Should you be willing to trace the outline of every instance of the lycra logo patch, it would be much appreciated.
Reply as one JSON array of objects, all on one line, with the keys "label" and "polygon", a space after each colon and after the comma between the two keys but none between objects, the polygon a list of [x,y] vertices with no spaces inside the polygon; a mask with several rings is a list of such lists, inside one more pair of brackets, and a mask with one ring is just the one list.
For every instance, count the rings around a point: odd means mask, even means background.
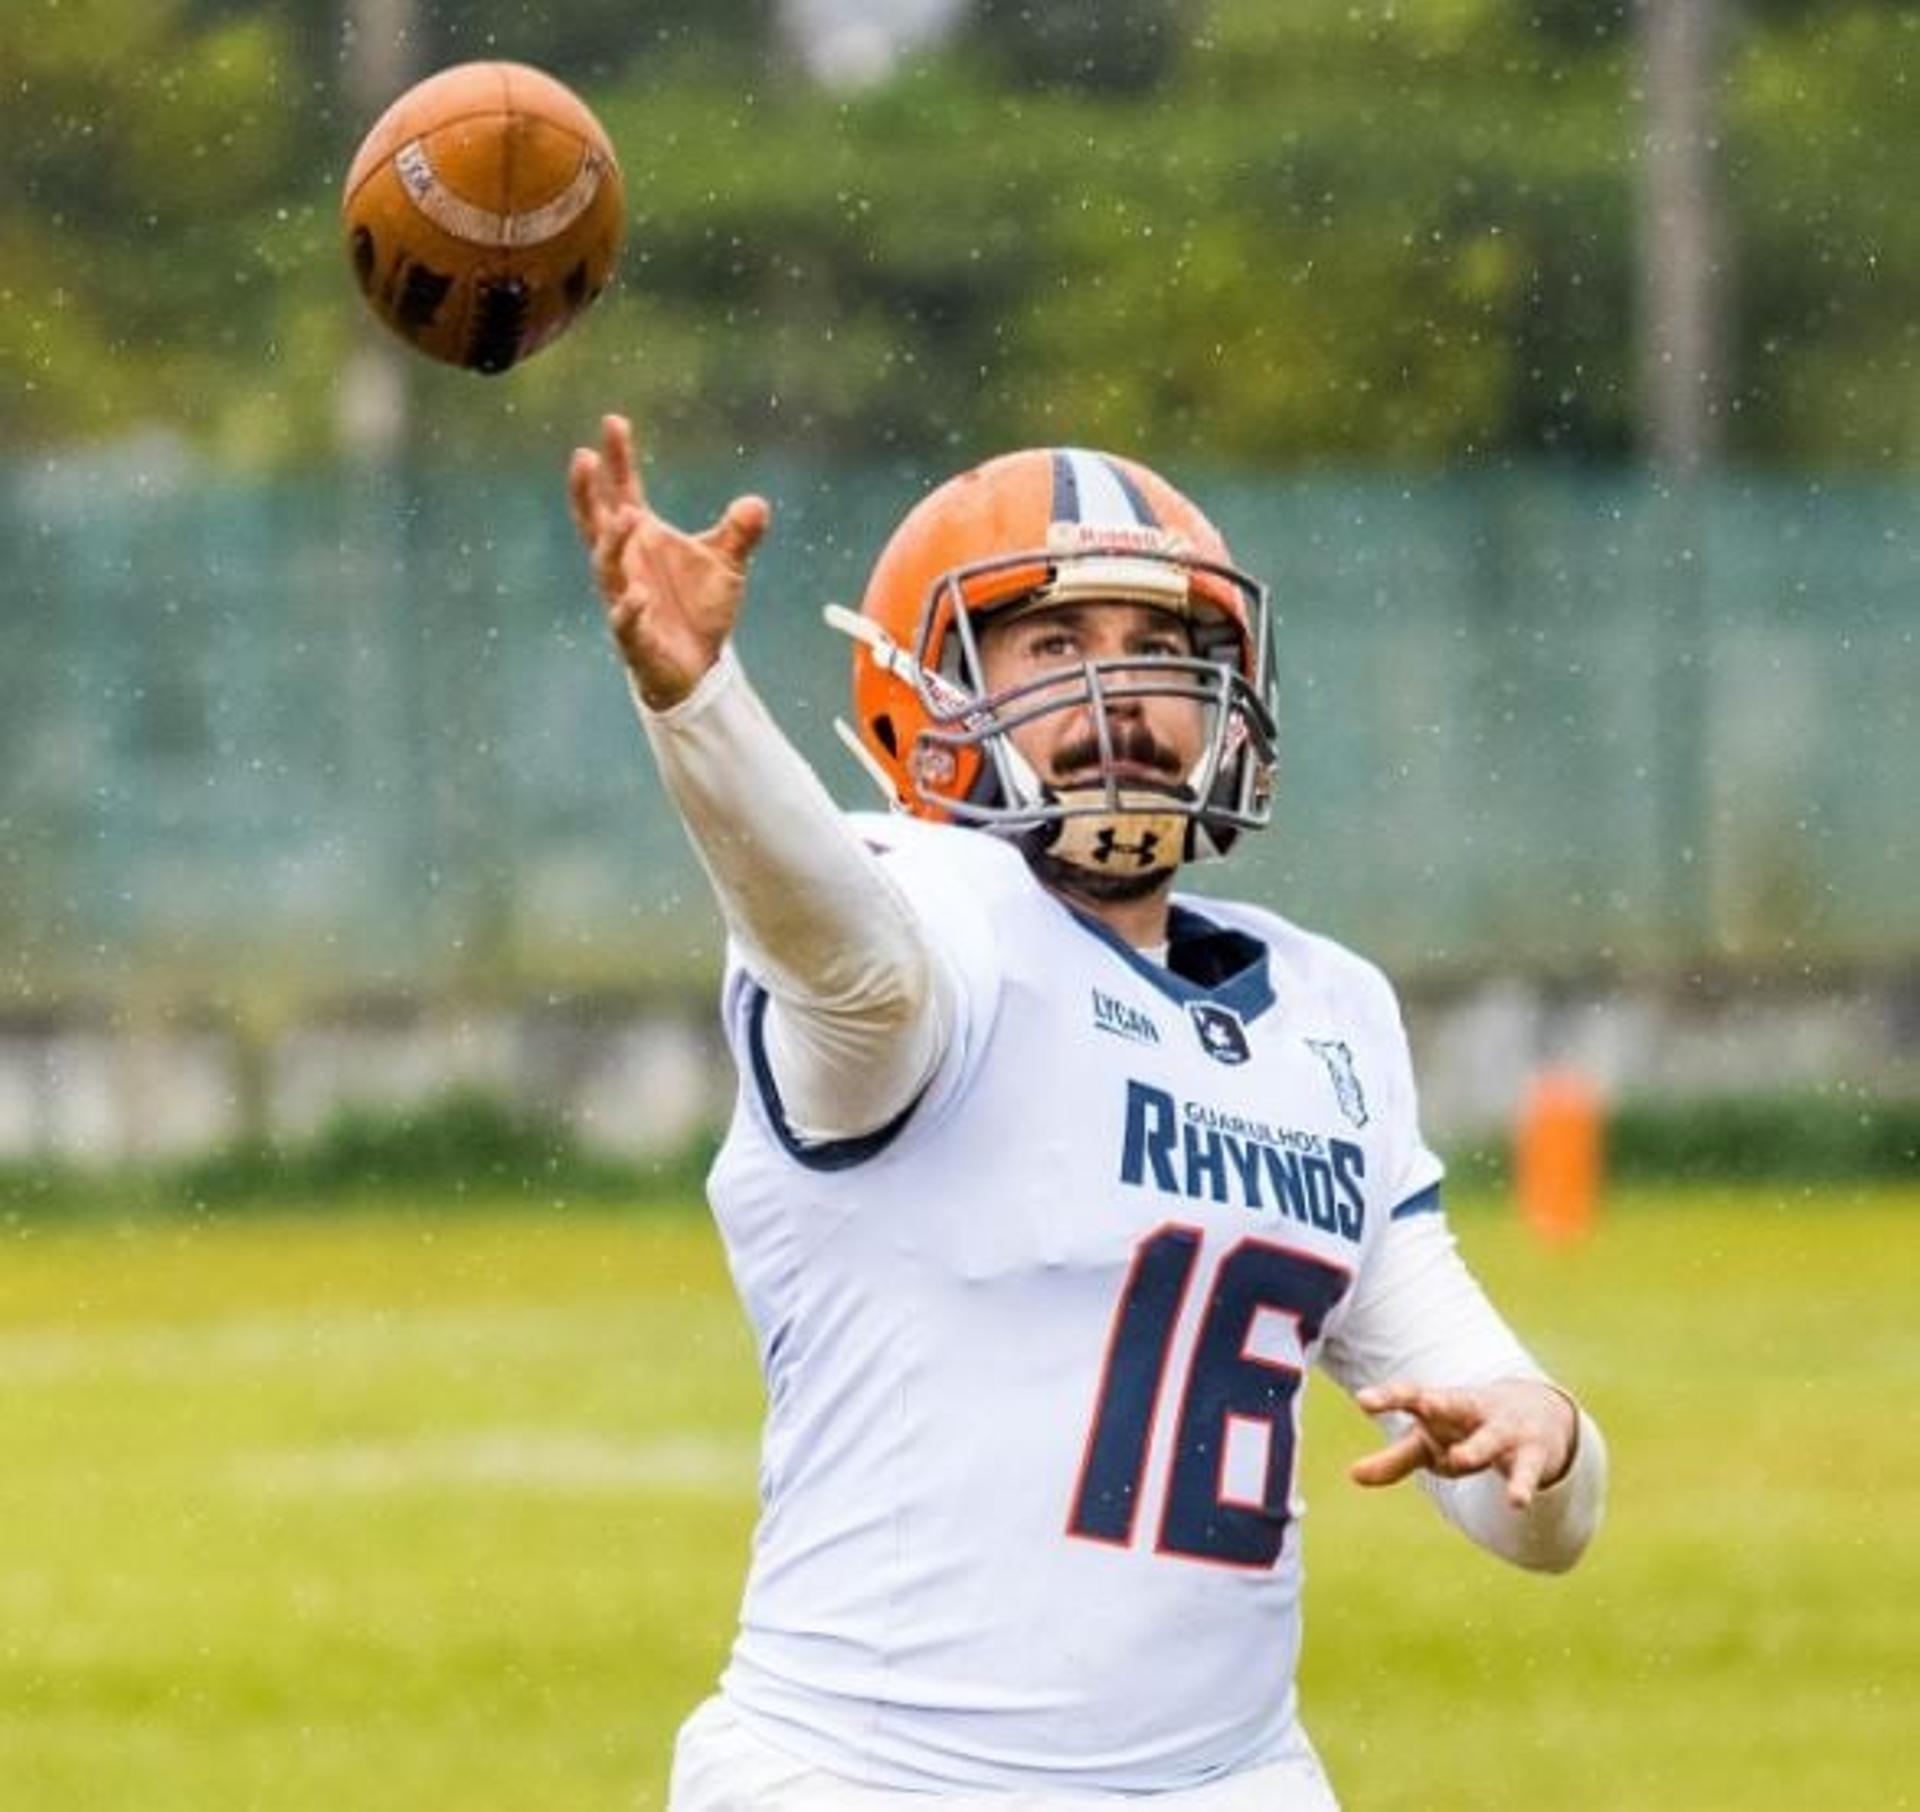
[{"label": "lycra logo patch", "polygon": [[1140,1043],[1158,1045],[1161,1041],[1160,1029],[1146,1012],[1096,988],[1092,990],[1092,1023],[1096,1029]]},{"label": "lycra logo patch", "polygon": [[1210,1002],[1189,1002],[1188,1010],[1203,1049],[1217,1061],[1229,1065],[1242,1064],[1249,1060],[1250,1050],[1245,1029],[1239,1017],[1232,1009]]}]

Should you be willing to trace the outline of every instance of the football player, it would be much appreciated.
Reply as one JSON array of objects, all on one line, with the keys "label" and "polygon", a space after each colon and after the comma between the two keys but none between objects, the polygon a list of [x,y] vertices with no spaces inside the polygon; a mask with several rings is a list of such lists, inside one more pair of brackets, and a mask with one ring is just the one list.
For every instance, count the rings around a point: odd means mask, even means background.
[{"label": "football player", "polygon": [[960,1805],[1079,1808],[1108,1796],[1208,1812],[1297,1812],[1335,1804],[1295,1706],[1302,1554],[1295,1466],[1303,1385],[1317,1363],[1382,1423],[1386,1441],[1351,1470],[1362,1485],[1419,1476],[1443,1515],[1495,1555],[1533,1569],[1571,1567],[1599,1524],[1607,1466],[1598,1429],[1531,1359],[1464,1269],[1441,1211],[1441,1166],[1420,1137],[1408,1050],[1392,988],[1371,964],[1261,907],[1178,894],[1182,866],[1224,854],[1270,815],[1276,698],[1265,594],[1190,500],[1141,464],[1074,448],[1012,452],[944,483],[906,516],[878,559],[860,611],[827,613],[853,640],[853,724],[842,733],[887,796],[884,813],[843,815],[766,712],[730,641],[770,508],[744,496],[703,534],[682,533],[648,508],[627,423],[613,416],[570,468],[571,506],[662,777],[707,872],[731,938],[722,1009],[742,1083],[709,1193],[766,1378],[760,1514],[738,1636],[718,1692],[686,1722],[675,1752],[673,1811]]}]

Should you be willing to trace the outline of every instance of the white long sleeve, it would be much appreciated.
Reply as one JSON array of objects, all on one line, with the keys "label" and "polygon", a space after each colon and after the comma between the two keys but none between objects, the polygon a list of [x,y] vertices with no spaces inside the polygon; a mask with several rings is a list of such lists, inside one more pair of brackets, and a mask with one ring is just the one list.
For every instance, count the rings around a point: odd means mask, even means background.
[{"label": "white long sleeve", "polygon": [[688,697],[666,711],[654,711],[632,690],[665,787],[678,809],[744,962],[769,993],[764,1046],[791,1128],[803,1140],[861,1137],[889,1123],[913,1102],[939,1062],[953,1019],[951,980],[905,897],[774,722],[729,647]]},{"label": "white long sleeve", "polygon": [[[1507,1377],[1546,1380],[1545,1374],[1485,1296],[1459,1254],[1450,1230],[1440,1214],[1422,1214],[1394,1223],[1363,1277],[1355,1304],[1322,1353],[1323,1368],[1349,1392],[1397,1378],[1440,1387],[1484,1384]],[[1603,1517],[1608,1467],[1604,1440],[1593,1420],[1580,1410],[1575,1458],[1567,1473],[1520,1511],[1507,1504],[1503,1478],[1493,1471],[1453,1480],[1422,1472],[1419,1482],[1445,1518],[1485,1549],[1514,1564],[1541,1571],[1564,1571],[1578,1561]],[[1411,1424],[1398,1414],[1374,1418],[1394,1438]]]},{"label": "white long sleeve", "polygon": [[1444,1517],[1483,1548],[1516,1565],[1535,1571],[1565,1572],[1579,1560],[1603,1521],[1608,1471],[1606,1447],[1597,1424],[1575,1404],[1578,1421],[1575,1457],[1566,1475],[1539,1493],[1525,1510],[1515,1510],[1505,1499],[1505,1479],[1492,1470],[1459,1479],[1443,1479],[1429,1472],[1418,1475],[1421,1485]]}]

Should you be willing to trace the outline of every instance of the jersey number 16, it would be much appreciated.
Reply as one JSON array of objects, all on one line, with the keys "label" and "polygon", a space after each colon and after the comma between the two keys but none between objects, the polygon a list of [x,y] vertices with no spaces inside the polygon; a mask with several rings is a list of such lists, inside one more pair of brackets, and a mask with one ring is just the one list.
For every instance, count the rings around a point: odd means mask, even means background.
[{"label": "jersey number 16", "polygon": [[[1174,1443],[1156,1551],[1184,1558],[1246,1568],[1268,1568],[1280,1555],[1288,1522],[1295,1447],[1294,1404],[1303,1380],[1301,1367],[1248,1351],[1249,1338],[1264,1311],[1289,1319],[1303,1355],[1350,1284],[1348,1271],[1290,1248],[1251,1238],[1235,1243],[1216,1263],[1180,1396]],[[1202,1232],[1191,1226],[1165,1225],[1139,1243],[1110,1328],[1108,1351],[1068,1526],[1071,1535],[1123,1547],[1131,1544],[1144,1474],[1176,1326],[1201,1256]],[[1256,1496],[1229,1495],[1225,1474],[1230,1436],[1236,1423],[1265,1431],[1265,1467]]]}]

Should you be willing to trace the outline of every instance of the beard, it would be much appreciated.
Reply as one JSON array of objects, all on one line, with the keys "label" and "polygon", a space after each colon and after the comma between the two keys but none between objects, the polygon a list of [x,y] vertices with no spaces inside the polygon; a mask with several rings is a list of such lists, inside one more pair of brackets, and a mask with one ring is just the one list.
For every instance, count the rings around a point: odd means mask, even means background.
[{"label": "beard", "polygon": [[[1172,860],[1143,869],[1095,867],[1085,856],[1085,839],[1072,833],[1090,824],[1123,827],[1134,818],[1142,835],[1168,837],[1167,819],[1139,806],[1154,796],[1162,796],[1183,815],[1192,796],[1184,783],[1185,765],[1179,755],[1158,740],[1140,717],[1109,718],[1107,751],[1103,750],[1096,731],[1058,748],[1049,764],[1055,779],[1043,783],[1042,798],[1051,805],[1067,798],[1083,799],[1107,785],[1106,753],[1114,765],[1156,778],[1121,778],[1117,784],[1134,808],[1034,826],[1014,838],[1035,877],[1049,890],[1092,904],[1130,902],[1148,898],[1168,887],[1184,853],[1186,826],[1179,826],[1171,838]],[[1080,860],[1063,853],[1078,842]]]},{"label": "beard", "polygon": [[1095,903],[1129,902],[1146,898],[1172,883],[1176,868],[1126,874],[1097,872],[1055,856],[1046,845],[1052,841],[1055,826],[1041,826],[1022,835],[1017,844],[1036,878],[1051,891]]}]

